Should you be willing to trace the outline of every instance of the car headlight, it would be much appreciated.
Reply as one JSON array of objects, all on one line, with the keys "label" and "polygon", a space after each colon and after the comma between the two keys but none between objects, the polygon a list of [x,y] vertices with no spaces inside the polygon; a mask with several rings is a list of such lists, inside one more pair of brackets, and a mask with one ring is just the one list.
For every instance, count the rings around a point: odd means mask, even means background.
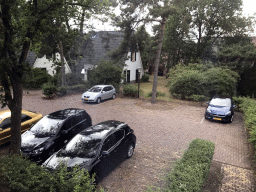
[{"label": "car headlight", "polygon": [[211,112],[210,108],[207,108],[207,112],[211,113]]},{"label": "car headlight", "polygon": [[43,152],[44,148],[44,147],[37,149],[32,151],[31,154],[36,154],[34,155],[41,154]]},{"label": "car headlight", "polygon": [[225,113],[225,115],[231,115],[231,111],[228,111],[230,112]]}]

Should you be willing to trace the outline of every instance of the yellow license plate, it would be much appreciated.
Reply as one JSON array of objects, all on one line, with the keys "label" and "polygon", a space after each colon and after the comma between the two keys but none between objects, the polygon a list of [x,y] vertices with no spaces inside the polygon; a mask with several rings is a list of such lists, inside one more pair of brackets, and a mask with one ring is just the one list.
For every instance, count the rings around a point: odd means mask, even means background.
[{"label": "yellow license plate", "polygon": [[223,119],[219,118],[215,118],[215,117],[212,119],[221,121]]},{"label": "yellow license plate", "polygon": [[84,100],[90,100],[88,98],[84,98]]}]

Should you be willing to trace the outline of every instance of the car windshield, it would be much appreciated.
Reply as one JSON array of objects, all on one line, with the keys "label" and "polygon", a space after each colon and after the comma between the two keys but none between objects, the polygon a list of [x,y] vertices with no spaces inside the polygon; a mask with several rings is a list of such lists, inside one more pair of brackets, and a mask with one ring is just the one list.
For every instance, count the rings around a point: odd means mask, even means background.
[{"label": "car windshield", "polygon": [[32,127],[30,131],[34,133],[35,133],[36,136],[40,136],[44,137],[54,135],[58,132],[57,131],[63,120],[57,119],[52,119],[47,116],[46,116],[43,118]]},{"label": "car windshield", "polygon": [[97,154],[101,141],[101,139],[97,139],[97,138],[84,135],[78,134],[67,144],[65,148],[61,150],[59,154],[57,156],[69,157],[73,158],[77,157],[84,158],[94,158]]},{"label": "car windshield", "polygon": [[231,107],[231,100],[228,98],[215,98],[210,101],[210,105],[214,106],[227,107]]},{"label": "car windshield", "polygon": [[88,92],[99,92],[103,89],[100,87],[92,87],[91,90],[90,88]]}]

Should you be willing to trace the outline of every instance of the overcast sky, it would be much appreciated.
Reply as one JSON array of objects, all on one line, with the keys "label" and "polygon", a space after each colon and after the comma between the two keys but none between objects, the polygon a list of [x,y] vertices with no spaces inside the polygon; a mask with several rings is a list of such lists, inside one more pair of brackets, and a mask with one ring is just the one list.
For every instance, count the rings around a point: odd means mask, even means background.
[{"label": "overcast sky", "polygon": [[[254,13],[256,13],[256,0],[242,0],[243,2],[243,12],[244,16],[253,16]],[[105,23],[105,25],[103,25],[103,23],[99,21],[98,22],[94,22],[92,21],[93,24],[96,29],[96,31],[104,30],[107,31],[111,31],[115,30],[115,27],[111,26],[110,25]],[[255,31],[253,34],[250,35],[256,36],[256,26],[254,27]]]}]

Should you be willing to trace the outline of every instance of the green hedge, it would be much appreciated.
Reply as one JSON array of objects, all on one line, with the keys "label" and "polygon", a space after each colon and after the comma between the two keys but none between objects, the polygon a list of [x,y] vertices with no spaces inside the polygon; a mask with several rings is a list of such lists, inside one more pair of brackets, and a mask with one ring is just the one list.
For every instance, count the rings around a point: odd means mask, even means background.
[{"label": "green hedge", "polygon": [[197,192],[201,191],[205,181],[208,177],[210,167],[214,152],[215,146],[213,142],[205,140],[199,139],[194,139],[190,144],[188,150],[184,154],[182,158],[177,162],[173,170],[168,177],[169,184],[167,191],[172,192],[180,192],[182,191]]},{"label": "green hedge", "polygon": [[62,166],[52,173],[39,166],[32,162],[17,155],[13,155],[11,156],[4,156],[0,157],[0,186],[4,188],[8,188],[13,192],[76,192],[82,192],[86,191],[90,192],[95,191],[95,186],[92,184],[93,178],[91,178],[87,171],[81,170],[77,167],[73,168],[69,173],[66,166]]},{"label": "green hedge", "polygon": [[249,132],[250,137],[249,140],[251,142],[254,144],[254,148],[256,149],[256,100],[248,97],[235,97],[233,98],[235,102],[235,103],[240,110],[244,113],[244,119],[245,125]]},{"label": "green hedge", "polygon": [[146,74],[144,74],[141,79],[141,82],[149,82],[150,75]]},{"label": "green hedge", "polygon": [[207,69],[201,64],[189,64],[188,66],[182,65],[178,65],[174,67],[170,70],[168,86],[171,94],[175,96],[176,95],[181,97],[181,99],[189,98],[193,95],[203,95],[207,97],[211,97],[217,94],[222,95],[228,95],[233,96],[235,88],[237,84],[237,80],[239,79],[239,75],[235,72],[228,69],[216,67],[217,68],[211,68]]},{"label": "green hedge", "polygon": [[124,96],[133,97],[137,97],[138,95],[138,89],[134,86],[130,84],[127,84],[123,85],[123,94]]}]

